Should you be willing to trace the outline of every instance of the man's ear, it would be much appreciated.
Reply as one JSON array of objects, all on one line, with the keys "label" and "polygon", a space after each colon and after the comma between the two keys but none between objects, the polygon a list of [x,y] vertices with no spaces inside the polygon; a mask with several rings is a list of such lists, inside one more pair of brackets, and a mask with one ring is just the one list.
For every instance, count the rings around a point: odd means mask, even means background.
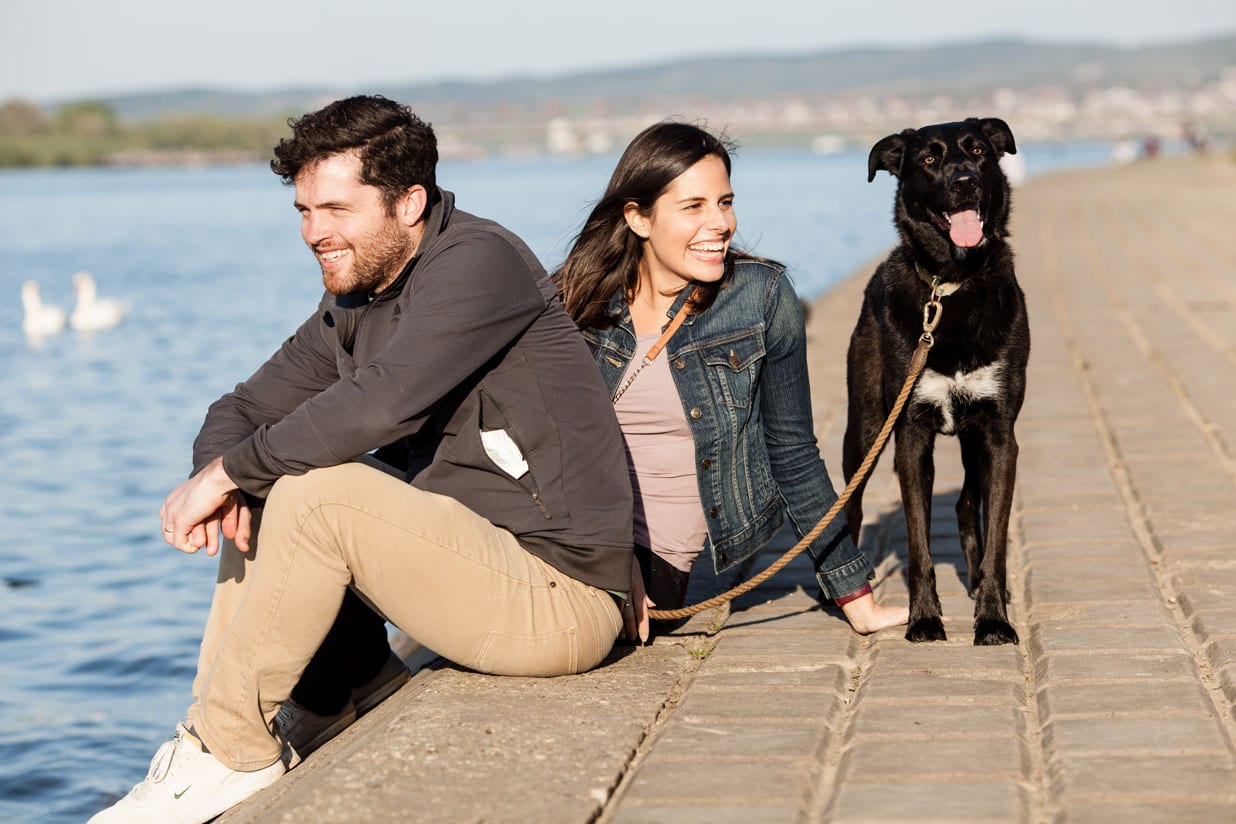
[{"label": "man's ear", "polygon": [[398,201],[395,206],[395,215],[405,226],[410,227],[416,225],[425,214],[429,199],[427,191],[424,186],[418,184],[410,187]]},{"label": "man's ear", "polygon": [[649,219],[641,212],[637,204],[633,201],[626,204],[624,208],[624,217],[629,228],[639,237],[643,239],[648,239],[651,233],[651,227]]}]

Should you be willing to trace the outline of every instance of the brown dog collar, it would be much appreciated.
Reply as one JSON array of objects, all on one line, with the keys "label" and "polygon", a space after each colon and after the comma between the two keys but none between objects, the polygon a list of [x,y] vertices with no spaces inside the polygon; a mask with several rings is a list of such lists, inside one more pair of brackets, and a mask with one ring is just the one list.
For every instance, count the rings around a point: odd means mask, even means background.
[{"label": "brown dog collar", "polygon": [[957,291],[961,286],[961,282],[943,282],[938,279],[931,276],[915,260],[915,267],[918,277],[928,286],[933,289],[933,296],[938,297],[945,297],[950,295]]}]

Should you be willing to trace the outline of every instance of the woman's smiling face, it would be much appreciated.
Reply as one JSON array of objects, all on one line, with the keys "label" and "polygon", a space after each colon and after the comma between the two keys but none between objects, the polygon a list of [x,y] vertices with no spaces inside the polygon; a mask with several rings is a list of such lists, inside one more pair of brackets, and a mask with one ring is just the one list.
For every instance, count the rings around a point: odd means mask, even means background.
[{"label": "woman's smiling face", "polygon": [[716,155],[709,155],[700,160],[672,181],[660,195],[646,217],[632,204],[628,205],[625,215],[629,226],[642,239],[643,254],[640,265],[641,283],[647,278],[654,290],[663,294],[678,291],[691,282],[714,282],[721,279],[725,270],[725,257],[737,225],[729,177],[724,161]]}]

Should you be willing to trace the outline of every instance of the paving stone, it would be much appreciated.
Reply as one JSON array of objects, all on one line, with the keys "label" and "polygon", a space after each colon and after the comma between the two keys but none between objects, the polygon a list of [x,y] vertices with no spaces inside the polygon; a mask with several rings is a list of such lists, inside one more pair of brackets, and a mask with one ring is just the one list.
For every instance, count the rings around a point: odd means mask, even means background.
[{"label": "paving stone", "polygon": [[[723,631],[716,636],[716,647],[708,659],[709,667],[721,667],[725,661],[758,658],[764,659],[771,665],[779,662],[814,663],[821,665],[832,663],[848,664],[856,653],[862,637],[848,630],[844,633],[776,633],[743,633],[731,635]],[[796,665],[790,669],[803,668]]]},{"label": "paving stone", "polygon": [[1221,669],[1225,667],[1236,663],[1236,635],[1212,637],[1204,646],[1204,652],[1211,666],[1217,669]]},{"label": "paving stone", "polygon": [[1155,679],[1173,681],[1185,681],[1197,678],[1196,668],[1191,657],[1183,653],[1159,652],[1125,653],[1088,653],[1069,655],[1059,655],[1037,661],[1035,665],[1035,676],[1038,683],[1046,685],[1060,682],[1085,681],[1132,681],[1140,679]]},{"label": "paving stone", "polygon": [[1157,420],[1149,419],[1144,421],[1131,421],[1122,423],[1119,429],[1122,457],[1129,464],[1140,468],[1149,464],[1152,468],[1158,462],[1175,464],[1191,456],[1195,462],[1197,453],[1206,449],[1206,442],[1196,429],[1164,429]]},{"label": "paving stone", "polygon": [[1112,580],[1060,579],[1040,581],[1033,584],[1027,598],[1037,608],[1040,604],[1055,603],[1089,603],[1101,601],[1129,602],[1158,600],[1161,596],[1158,587],[1150,580],[1148,575],[1143,574],[1141,580],[1121,579]]},{"label": "paving stone", "polygon": [[1010,706],[964,705],[881,703],[860,702],[854,723],[847,733],[847,742],[861,742],[872,736],[893,736],[905,738],[986,736],[1015,735],[1024,728],[1025,719],[1019,708]]},{"label": "paving stone", "polygon": [[[968,601],[967,582],[968,574],[959,549],[957,550],[957,563],[936,563],[935,568],[937,583],[937,593],[942,597],[952,595],[962,596]],[[939,553],[932,553],[938,556]]]},{"label": "paving stone", "polygon": [[1058,824],[1110,824],[1115,821],[1121,824],[1215,824],[1232,821],[1236,815],[1236,811],[1231,804],[1182,803],[1177,801],[1155,803],[1151,801],[1140,800],[1106,803],[1083,802],[1066,804],[1057,819]]},{"label": "paving stone", "polygon": [[1112,478],[1105,461],[1091,464],[1054,468],[1040,476],[1026,475],[1019,479],[1019,486],[1038,487],[1047,487],[1059,490],[1083,490],[1096,489],[1101,490],[1111,488]]},{"label": "paving stone", "polygon": [[1212,493],[1208,495],[1206,490],[1212,482],[1196,479],[1197,490],[1176,490],[1175,494],[1165,495],[1153,493],[1141,496],[1143,511],[1157,532],[1161,526],[1166,535],[1177,531],[1172,527],[1181,522],[1188,522],[1192,528],[1201,523],[1209,527],[1230,523],[1229,519],[1222,517],[1216,518],[1214,512],[1227,512],[1236,507],[1236,499],[1231,495],[1217,497]]},{"label": "paving stone", "polygon": [[1084,538],[1087,542],[1129,540],[1134,536],[1124,511],[1100,510],[1089,512],[1065,513],[1058,512],[1026,514],[1021,518],[1021,529],[1027,539],[1044,542],[1070,541]]},{"label": "paving stone", "polygon": [[1176,561],[1190,560],[1228,562],[1236,559],[1236,544],[1231,533],[1199,532],[1186,534],[1160,535],[1156,537],[1162,547],[1164,556]]},{"label": "paving stone", "polygon": [[1059,652],[1081,651],[1096,652],[1123,650],[1156,650],[1186,652],[1186,648],[1177,631],[1165,622],[1150,624],[1134,624],[1118,626],[1102,626],[1070,624],[1033,624],[1030,635],[1030,648],[1037,659]]},{"label": "paving stone", "polygon": [[851,668],[835,665],[825,665],[816,669],[784,671],[737,671],[719,670],[706,666],[696,674],[693,686],[704,688],[727,687],[770,688],[787,687],[815,687],[829,689],[836,692],[844,692],[849,690],[851,679]]},{"label": "paving stone", "polygon": [[928,674],[978,676],[1021,682],[1023,677],[1021,660],[1016,646],[975,647],[970,637],[958,638],[955,634],[948,642],[911,644],[904,641],[878,641],[876,663],[880,675],[903,672]]},{"label": "paving stone", "polygon": [[1016,498],[1024,511],[1048,511],[1058,509],[1094,509],[1115,508],[1123,506],[1123,500],[1118,492],[1109,484],[1082,490],[1071,488],[1066,489],[1054,484],[1033,484],[1024,478],[1019,481],[1016,491]]},{"label": "paving stone", "polygon": [[1219,681],[1221,689],[1231,705],[1236,709],[1236,665],[1229,665],[1222,670],[1219,674]]},{"label": "paving stone", "polygon": [[1022,558],[1029,565],[1041,560],[1086,561],[1099,561],[1116,565],[1145,564],[1145,554],[1140,545],[1133,540],[1109,541],[1098,542],[1090,540],[1047,542],[1039,540],[1026,540],[1022,545]]},{"label": "paving stone", "polygon": [[1172,509],[1155,516],[1151,521],[1153,531],[1157,534],[1168,535],[1193,532],[1207,534],[1216,529],[1231,531],[1236,530],[1236,513],[1219,507],[1213,507],[1211,512],[1200,519],[1196,513],[1185,512],[1180,509]]},{"label": "paving stone", "polygon": [[1232,609],[1212,610],[1191,614],[1191,627],[1198,638],[1203,641],[1216,636],[1236,634],[1236,608]]},{"label": "paving stone", "polygon": [[1193,444],[1178,442],[1165,447],[1164,452],[1157,456],[1150,454],[1122,456],[1139,499],[1151,502],[1167,498],[1174,498],[1182,501],[1201,498],[1222,498],[1215,493],[1224,489],[1223,471],[1216,464],[1208,466],[1198,458],[1210,452],[1199,434]]},{"label": "paving stone", "polygon": [[825,723],[837,712],[839,700],[837,692],[831,688],[809,687],[759,688],[719,688],[693,687],[676,709],[676,714],[686,720],[701,722],[714,719],[734,720],[745,719],[765,721],[779,719],[801,719],[808,722],[817,721]]},{"label": "paving stone", "polygon": [[1203,715],[1211,711],[1211,703],[1208,695],[1198,683],[1173,681],[1142,680],[1137,682],[1103,685],[1099,687],[1092,683],[1076,684],[1065,683],[1045,686],[1038,694],[1040,716],[1053,719],[1070,716],[1130,713],[1167,715],[1185,713]]},{"label": "paving stone", "polygon": [[1171,549],[1175,547],[1210,547],[1231,545],[1233,530],[1222,524],[1212,524],[1207,521],[1194,521],[1186,524],[1169,524],[1159,523],[1154,526],[1154,539],[1161,546]]},{"label": "paving stone", "polygon": [[638,804],[634,802],[623,803],[611,820],[615,824],[712,824],[784,824],[795,819],[799,810],[799,803],[779,804],[738,804],[726,805],[697,801],[686,803]]},{"label": "paving stone", "polygon": [[948,824],[971,821],[1006,822],[1027,820],[1027,801],[1018,781],[1004,780],[898,782],[886,780],[862,782],[852,780],[842,785],[824,819],[832,824],[857,824],[869,822],[907,821],[917,824]]},{"label": "paving stone", "polygon": [[883,672],[875,672],[868,677],[862,687],[861,701],[877,703],[928,703],[1018,705],[1025,701],[1024,679],[969,678],[952,673],[947,676],[916,673],[887,674]]},{"label": "paving stone", "polygon": [[1181,589],[1190,590],[1195,588],[1212,590],[1229,595],[1236,592],[1236,564],[1226,563],[1201,566],[1192,565],[1177,569],[1172,576],[1172,582]]},{"label": "paving stone", "polygon": [[1099,602],[1086,604],[1072,603],[1035,603],[1032,608],[1036,620],[1049,623],[1074,622],[1080,624],[1099,624],[1110,625],[1123,623],[1138,624],[1174,621],[1162,602],[1157,598],[1153,601],[1127,602]]},{"label": "paving stone", "polygon": [[770,632],[785,631],[816,632],[824,629],[843,630],[848,634],[849,628],[840,610],[827,611],[818,605],[814,608],[794,610],[768,609],[750,609],[731,614],[722,634],[727,637],[750,633],[764,635]]},{"label": "paving stone", "polygon": [[1154,716],[1129,718],[1068,718],[1049,721],[1044,728],[1043,740],[1055,758],[1065,754],[1080,755],[1127,751],[1142,758],[1146,752],[1161,755],[1208,753],[1225,758],[1229,756],[1227,741],[1216,719],[1209,717],[1172,717]]},{"label": "paving stone", "polygon": [[1199,613],[1230,609],[1236,601],[1236,588],[1226,589],[1215,587],[1196,587],[1179,591],[1177,600],[1187,616],[1191,617]]},{"label": "paving stone", "polygon": [[966,624],[964,631],[969,632],[971,628],[970,624],[975,610],[975,601],[959,586],[955,589],[938,588],[938,596],[945,619],[965,619]]},{"label": "paving stone", "polygon": [[1002,735],[997,737],[968,737],[963,739],[887,740],[857,738],[843,758],[841,773],[842,781],[926,780],[930,777],[1016,778],[1028,775],[1030,771],[1028,751],[1016,736]]},{"label": "paving stone", "polygon": [[1236,802],[1236,767],[1231,758],[1204,756],[1165,757],[1150,755],[1133,758],[1122,756],[1077,757],[1066,754],[1054,760],[1049,769],[1053,795],[1074,799],[1087,796],[1140,796],[1148,800],[1157,797],[1167,800],[1189,801]]},{"label": "paving stone", "polygon": [[1028,586],[1033,587],[1039,584],[1065,582],[1091,582],[1105,580],[1124,580],[1145,581],[1150,580],[1148,571],[1144,562],[1139,558],[1134,563],[1114,564],[1107,560],[1056,557],[1035,559],[1027,564],[1028,569],[1024,576]]},{"label": "paving stone", "polygon": [[815,767],[811,759],[800,759],[788,762],[784,759],[706,758],[683,760],[664,757],[655,751],[641,764],[621,800],[620,806],[627,802],[685,804],[703,803],[709,805],[738,803],[747,804],[780,805],[791,799],[796,802],[808,793],[813,783]]},{"label": "paving stone", "polygon": [[697,759],[730,755],[746,758],[810,758],[815,756],[823,738],[830,733],[822,723],[797,721],[753,722],[745,723],[713,719],[689,720],[676,714],[655,742],[655,750],[658,755],[670,759]]}]

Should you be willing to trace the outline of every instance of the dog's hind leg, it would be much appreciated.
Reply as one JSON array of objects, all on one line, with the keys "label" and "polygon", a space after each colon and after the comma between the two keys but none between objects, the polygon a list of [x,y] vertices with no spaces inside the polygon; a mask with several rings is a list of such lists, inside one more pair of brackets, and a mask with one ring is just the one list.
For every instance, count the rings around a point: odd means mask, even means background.
[{"label": "dog's hind leg", "polygon": [[947,640],[937,591],[935,572],[929,544],[932,493],[934,481],[933,449],[934,435],[927,430],[904,427],[897,434],[896,461],[907,530],[907,572],[910,604],[909,623],[905,637],[912,642]]},{"label": "dog's hind leg", "polygon": [[980,566],[980,575],[974,593],[976,603],[974,644],[979,645],[995,645],[1018,642],[1018,635],[1008,621],[1006,608],[1007,540],[1010,515],[1015,482],[1018,447],[1011,425],[1006,429],[984,428],[981,437],[982,461],[986,481],[983,508],[986,519],[986,533]]},{"label": "dog's hind leg", "polygon": [[959,530],[960,542],[966,562],[968,585],[971,596],[975,595],[981,575],[980,567],[983,556],[982,544],[983,538],[981,517],[982,493],[984,482],[982,467],[982,448],[977,435],[971,431],[961,431],[959,437],[964,474],[963,486],[955,509]]}]

